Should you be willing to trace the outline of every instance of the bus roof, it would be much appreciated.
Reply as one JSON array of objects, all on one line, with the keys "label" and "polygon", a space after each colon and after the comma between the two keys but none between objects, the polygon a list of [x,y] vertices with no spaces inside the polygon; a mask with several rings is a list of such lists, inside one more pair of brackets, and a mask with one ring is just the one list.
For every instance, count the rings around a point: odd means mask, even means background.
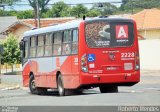
[{"label": "bus roof", "polygon": [[52,26],[41,28],[28,31],[27,30],[24,34],[24,37],[36,35],[41,34],[52,32],[57,31],[68,29],[75,28],[79,26],[80,22],[82,22],[82,20],[72,20],[74,21],[67,22],[65,23]]},{"label": "bus roof", "polygon": [[[85,20],[72,20],[74,21],[70,21],[65,23],[52,26],[41,28],[33,30],[27,31],[24,33],[24,37],[32,36],[35,35],[47,33],[52,32],[59,31],[67,29],[71,29],[74,28],[79,27],[79,24],[83,21]],[[119,22],[119,21],[123,22],[132,21],[132,19],[120,18],[94,18],[90,19],[86,19],[85,21],[87,22],[91,21],[106,20],[111,21],[115,21]]]}]

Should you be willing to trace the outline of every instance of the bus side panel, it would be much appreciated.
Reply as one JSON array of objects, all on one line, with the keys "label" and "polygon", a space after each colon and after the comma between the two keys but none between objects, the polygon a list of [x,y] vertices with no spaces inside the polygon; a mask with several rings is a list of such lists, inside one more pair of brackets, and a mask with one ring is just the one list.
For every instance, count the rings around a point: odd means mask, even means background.
[{"label": "bus side panel", "polygon": [[28,62],[26,62],[23,66],[22,74],[23,80],[23,85],[24,87],[28,87],[29,85],[29,76],[30,70],[30,66]]},{"label": "bus side panel", "polygon": [[37,63],[37,65],[32,68],[36,67],[38,69],[34,72],[36,84],[37,88],[38,87],[55,88],[56,88],[56,83],[55,85],[56,81],[56,76],[53,74],[55,70],[55,66],[53,66],[53,62],[54,62],[52,57],[48,57],[44,58],[40,58],[34,59]]},{"label": "bus side panel", "polygon": [[49,72],[48,74],[47,72],[46,79],[46,87],[53,88],[57,88],[56,79],[56,73],[54,72]]},{"label": "bus side panel", "polygon": [[23,78],[23,84],[26,88],[29,84],[29,77],[31,72],[33,72],[33,74],[37,72],[37,62],[32,60],[27,60],[29,61],[24,64],[26,65],[23,65],[23,74],[22,72]]},{"label": "bus side panel", "polygon": [[[34,59],[34,61],[36,64],[31,64],[31,68],[30,66],[28,67],[33,69],[27,71],[33,71],[33,73],[35,76],[36,86],[39,87],[53,88],[57,88],[56,74],[59,70],[60,71],[62,76],[63,76],[64,86],[65,88],[74,89],[72,88],[77,88],[79,85],[78,67],[78,62],[75,62],[78,57],[79,56],[75,55],[73,56],[69,56],[53,57]],[[31,62],[33,63],[33,61]],[[72,68],[73,66],[73,70]],[[38,69],[35,69],[36,68]],[[29,83],[29,80],[28,81]]]},{"label": "bus side panel", "polygon": [[[61,64],[60,70],[63,78],[64,88],[73,89],[77,88],[79,86],[79,82],[78,69],[78,64],[75,59],[77,59],[77,55],[73,56],[68,56],[66,60]],[[69,70],[71,69],[72,71]],[[73,70],[72,68],[73,66]]]},{"label": "bus side panel", "polygon": [[72,58],[72,75],[77,74],[78,76],[79,72],[79,68],[78,55],[73,55]]},{"label": "bus side panel", "polygon": [[78,59],[79,63],[79,69],[80,75],[79,73],[80,80],[80,84],[82,84],[82,81],[85,80],[83,76],[83,72],[81,70],[81,57],[86,54],[86,46],[85,33],[85,28],[84,30],[85,26],[85,24],[83,21],[80,25],[79,30],[79,59],[78,57],[79,61]]}]

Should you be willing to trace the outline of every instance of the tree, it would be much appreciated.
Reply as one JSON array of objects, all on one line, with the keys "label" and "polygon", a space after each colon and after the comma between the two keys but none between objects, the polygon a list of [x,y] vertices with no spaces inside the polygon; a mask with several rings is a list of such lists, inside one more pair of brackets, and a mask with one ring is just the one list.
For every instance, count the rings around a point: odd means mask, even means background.
[{"label": "tree", "polygon": [[123,12],[124,10],[124,8],[127,3],[129,3],[130,0],[122,0],[122,3],[120,8]]},{"label": "tree", "polygon": [[3,10],[0,10],[0,16],[2,16],[6,15],[4,10],[5,6],[1,5],[2,4],[6,4],[11,5],[16,2],[21,1],[19,0],[0,0],[0,8],[1,7],[3,7]]},{"label": "tree", "polygon": [[160,6],[160,0],[123,0],[122,3],[121,7],[120,8],[121,11],[130,12],[132,10],[136,10],[141,9],[139,10],[146,9],[155,8],[159,8]]},{"label": "tree", "polygon": [[[41,27],[37,25],[39,24],[40,26],[40,18],[43,12],[44,13],[46,11],[46,7],[50,0],[28,0],[31,6],[33,7],[34,11],[34,17],[36,24],[35,26]],[[36,19],[38,19],[38,24],[36,20]],[[37,1],[38,3],[38,7],[37,6]],[[38,10],[37,12],[37,7],[38,9]]]},{"label": "tree", "polygon": [[62,1],[55,3],[52,7],[52,8],[48,10],[44,15],[43,13],[43,17],[63,17],[70,16],[70,7]]},{"label": "tree", "polygon": [[122,0],[122,5],[123,5],[127,4],[130,0]]},{"label": "tree", "polygon": [[[41,9],[40,14],[40,15],[44,12],[46,11],[46,7],[50,0],[37,0],[38,2],[39,8]],[[36,0],[28,0],[33,9],[34,9],[35,14],[36,16],[37,12]]]},{"label": "tree", "polygon": [[80,4],[76,5],[78,6],[74,6],[71,10],[71,15],[74,16],[79,17],[77,18],[82,17],[87,14],[88,10],[84,5]]},{"label": "tree", "polygon": [[2,60],[4,63],[8,63],[8,64],[12,65],[12,73],[13,71],[13,64],[20,63],[20,50],[18,46],[18,41],[16,37],[12,34],[8,34],[10,35],[8,36],[6,41],[3,43],[4,51],[2,55]]},{"label": "tree", "polygon": [[16,2],[21,1],[19,0],[0,0],[0,4],[7,4],[11,5]]},{"label": "tree", "polygon": [[3,10],[0,9],[0,16],[3,16],[4,13]]},{"label": "tree", "polygon": [[92,9],[94,9],[98,10],[101,14],[101,15],[106,16],[107,15],[111,15],[115,13],[116,13],[116,12],[118,8],[116,6],[109,3],[104,3],[102,4],[97,4],[93,5]]},{"label": "tree", "polygon": [[91,17],[96,17],[100,15],[101,15],[100,11],[96,9],[91,9],[87,12],[86,16]]},{"label": "tree", "polygon": [[20,19],[24,19],[33,18],[34,17],[33,14],[32,10],[24,10],[26,11],[21,11],[17,12],[17,18]]}]

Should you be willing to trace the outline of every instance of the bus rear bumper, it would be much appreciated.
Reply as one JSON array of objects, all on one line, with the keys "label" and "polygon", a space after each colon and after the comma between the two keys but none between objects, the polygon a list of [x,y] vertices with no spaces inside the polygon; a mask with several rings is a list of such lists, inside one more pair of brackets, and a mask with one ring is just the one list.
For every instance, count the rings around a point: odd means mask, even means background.
[{"label": "bus rear bumper", "polygon": [[101,85],[114,84],[118,86],[131,86],[139,82],[140,80],[140,72],[138,71],[136,71],[132,73],[128,73],[114,74],[81,74],[80,83],[82,85]]}]

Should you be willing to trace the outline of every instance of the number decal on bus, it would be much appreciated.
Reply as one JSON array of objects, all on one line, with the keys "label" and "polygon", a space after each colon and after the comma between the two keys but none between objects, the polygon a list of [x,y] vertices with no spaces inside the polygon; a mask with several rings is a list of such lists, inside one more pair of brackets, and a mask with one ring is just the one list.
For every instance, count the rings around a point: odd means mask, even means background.
[{"label": "number decal on bus", "polygon": [[134,57],[134,52],[130,52],[126,53],[121,53],[121,58],[127,58]]}]

